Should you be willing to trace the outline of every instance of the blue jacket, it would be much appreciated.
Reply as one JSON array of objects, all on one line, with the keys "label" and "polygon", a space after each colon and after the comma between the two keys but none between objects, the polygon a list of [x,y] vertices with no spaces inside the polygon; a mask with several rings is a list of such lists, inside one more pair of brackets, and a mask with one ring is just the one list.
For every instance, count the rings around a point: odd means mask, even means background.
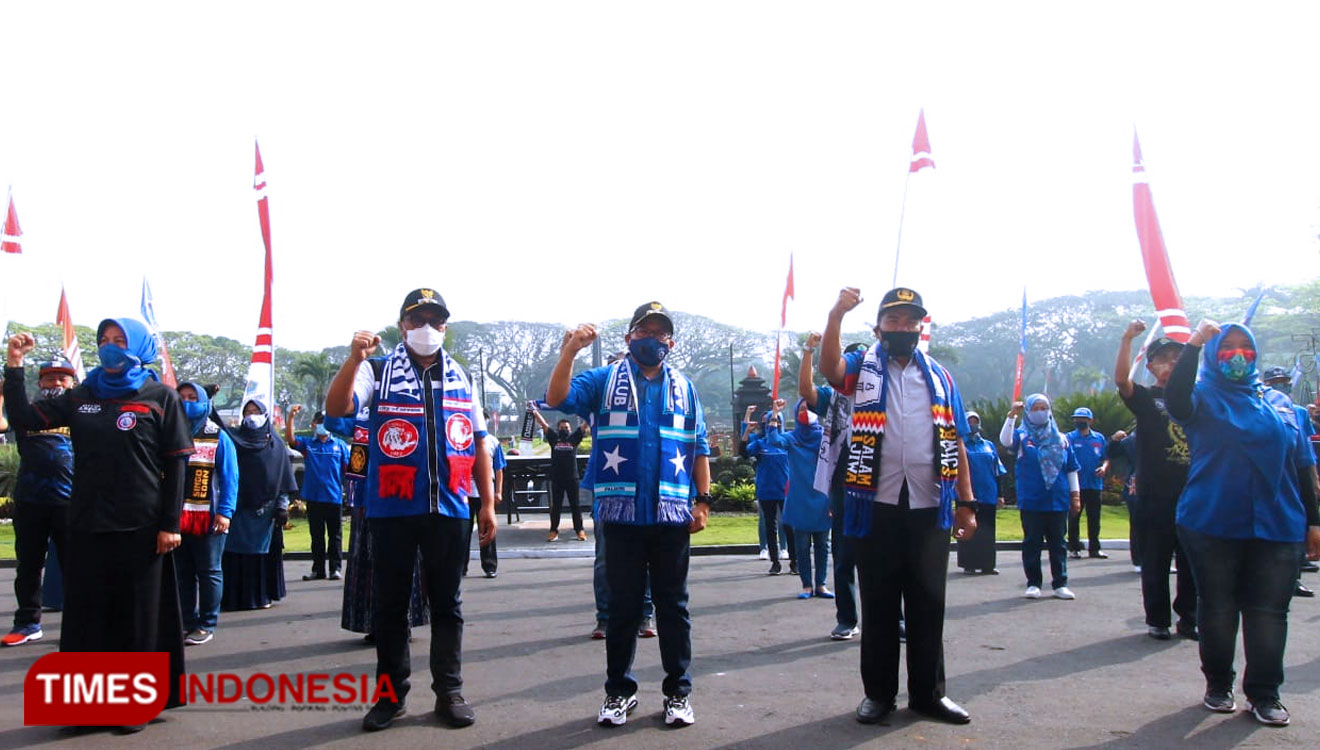
[{"label": "blue jacket", "polygon": [[341,504],[343,497],[343,474],[348,462],[349,447],[332,435],[323,441],[315,437],[300,436],[296,439],[294,448],[304,456],[305,471],[300,495],[303,500],[322,503]]},{"label": "blue jacket", "polygon": [[822,437],[822,430],[818,427],[811,428],[799,427],[788,434],[790,445],[788,450],[790,470],[789,486],[783,516],[784,523],[796,531],[807,532],[829,531],[831,527],[828,496],[814,489],[813,485],[818,454]]},{"label": "blue jacket", "polygon": [[756,469],[756,496],[759,501],[781,501],[786,499],[789,475],[788,449],[791,443],[790,438],[780,429],[774,429],[750,438],[746,451],[746,455],[759,457]]},{"label": "blue jacket", "polygon": [[997,505],[1000,493],[997,479],[1008,472],[999,458],[997,450],[991,441],[978,436],[967,440],[965,444],[968,460],[974,497],[979,504]]},{"label": "blue jacket", "polygon": [[1067,448],[1065,462],[1052,486],[1046,488],[1040,465],[1038,450],[1025,431],[1020,428],[1015,431],[1012,449],[1017,456],[1015,467],[1015,478],[1018,509],[1032,511],[1068,511],[1070,507],[1070,496],[1066,474],[1079,470],[1079,464],[1070,444]]}]

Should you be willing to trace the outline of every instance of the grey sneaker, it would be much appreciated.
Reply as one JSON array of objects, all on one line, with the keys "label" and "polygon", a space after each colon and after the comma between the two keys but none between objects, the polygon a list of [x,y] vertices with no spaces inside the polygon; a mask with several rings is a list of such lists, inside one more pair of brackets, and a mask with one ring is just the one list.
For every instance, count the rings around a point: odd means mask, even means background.
[{"label": "grey sneaker", "polygon": [[1208,689],[1203,700],[1203,705],[1209,710],[1220,713],[1233,713],[1237,707],[1231,690],[1226,690]]},{"label": "grey sneaker", "polygon": [[839,641],[850,640],[859,634],[859,629],[854,626],[848,626],[839,624],[830,633],[830,639]]},{"label": "grey sneaker", "polygon": [[185,645],[193,646],[205,644],[212,640],[214,635],[213,631],[203,628],[197,628],[187,633],[184,640]]},{"label": "grey sneaker", "polygon": [[1253,715],[1259,723],[1269,726],[1287,726],[1290,722],[1290,716],[1288,711],[1277,699],[1268,703],[1262,704],[1252,703],[1250,708]]}]

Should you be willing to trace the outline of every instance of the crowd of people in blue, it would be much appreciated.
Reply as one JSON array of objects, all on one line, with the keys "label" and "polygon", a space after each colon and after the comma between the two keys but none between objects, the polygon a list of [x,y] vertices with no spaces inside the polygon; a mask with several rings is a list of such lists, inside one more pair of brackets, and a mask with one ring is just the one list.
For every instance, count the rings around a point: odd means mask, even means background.
[{"label": "crowd of people in blue", "polygon": [[[5,647],[41,639],[42,573],[51,549],[64,590],[60,649],[66,651],[166,651],[174,676],[184,672],[184,649],[213,639],[221,610],[265,608],[285,595],[281,533],[294,491],[307,502],[313,561],[305,580],[345,578],[342,625],[375,645],[378,677],[389,677],[394,691],[367,710],[362,728],[381,731],[406,711],[410,687],[410,628],[429,624],[434,713],[450,727],[471,726],[477,714],[463,695],[461,585],[475,533],[483,574],[497,576],[495,503],[506,462],[464,370],[442,346],[450,311],[437,291],[419,288],[406,296],[398,312],[402,343],[378,357],[379,336],[358,330],[308,438],[276,433],[266,403],[248,399],[237,427],[222,423],[206,386],[190,380],[170,389],[157,381],[155,337],[136,319],[106,319],[97,328],[100,365],[77,384],[73,365],[58,359],[37,363],[39,399],[29,400],[24,362],[36,343],[27,333],[8,340],[0,430],[15,429],[21,458],[15,507],[17,611]],[[1082,555],[1079,518],[1087,515],[1089,557],[1100,558],[1100,490],[1111,469],[1122,465],[1149,636],[1198,639],[1207,710],[1236,711],[1234,655],[1240,626],[1246,659],[1241,689],[1256,720],[1277,727],[1291,721],[1280,697],[1290,599],[1308,593],[1298,575],[1320,556],[1313,413],[1291,402],[1285,373],[1256,371],[1257,343],[1246,326],[1203,321],[1185,343],[1160,338],[1145,349],[1151,387],[1131,382],[1131,342],[1145,327],[1134,320],[1120,340],[1113,379],[1137,426],[1108,440],[1093,430],[1090,409],[1074,410],[1072,432],[1061,431],[1048,396],[1034,393],[1014,405],[997,438],[1014,465],[1027,599],[1043,597],[1042,551],[1048,551],[1053,598],[1072,601],[1067,564]],[[994,537],[1005,467],[977,412],[966,410],[952,372],[917,347],[926,312],[920,294],[902,286],[886,292],[876,313],[874,346],[841,346],[841,321],[862,302],[859,289],[848,287],[804,347],[791,430],[784,400],[744,419],[746,453],[757,458],[756,488],[771,575],[781,575],[783,558],[801,581],[800,598],[834,601],[833,640],[861,639],[859,722],[882,723],[897,709],[899,659],[906,652],[908,709],[936,720],[965,725],[972,716],[946,693],[942,632],[951,538],[957,542],[956,566],[969,574],[998,574]],[[691,535],[704,530],[710,513],[710,448],[700,396],[692,381],[666,360],[679,333],[664,305],[652,301],[635,309],[624,339],[628,352],[604,366],[573,374],[575,359],[598,335],[591,324],[567,330],[542,405],[582,420],[540,423],[560,460],[552,502],[569,501],[576,538],[583,539],[575,448],[589,434],[592,451],[580,486],[593,494],[598,636],[605,641],[606,675],[598,724],[621,726],[640,704],[633,666],[638,638],[658,634],[665,724],[694,724],[688,573]],[[295,483],[286,443],[306,458],[302,488]],[[351,507],[348,559],[342,561],[342,502]],[[1176,595],[1170,604],[1169,565],[1176,564]],[[167,708],[183,704],[174,679]]]}]

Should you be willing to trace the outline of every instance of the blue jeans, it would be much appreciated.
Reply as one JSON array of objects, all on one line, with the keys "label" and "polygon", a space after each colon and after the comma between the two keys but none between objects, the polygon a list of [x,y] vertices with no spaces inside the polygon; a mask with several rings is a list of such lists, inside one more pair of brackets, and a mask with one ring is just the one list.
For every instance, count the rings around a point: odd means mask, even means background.
[{"label": "blue jeans", "polygon": [[174,556],[180,596],[180,606],[185,632],[200,628],[214,631],[217,625],[223,590],[223,581],[221,561],[227,534],[212,534],[205,536],[183,534],[181,544]]},{"label": "blue jeans", "polygon": [[692,649],[687,581],[689,564],[690,535],[686,525],[637,525],[605,523],[611,541],[606,548],[606,570],[611,596],[606,632],[607,672],[604,692],[612,696],[630,696],[636,693],[638,684],[632,671],[648,573],[655,605],[660,654],[665,676],[661,689],[666,696],[687,696],[691,690],[690,666]]},{"label": "blue jeans", "polygon": [[1199,652],[1208,690],[1231,690],[1235,679],[1234,660],[1239,619],[1242,624],[1245,663],[1243,690],[1251,703],[1267,705],[1279,697],[1279,687],[1284,679],[1283,660],[1287,637],[1287,616],[1296,581],[1296,568],[1303,553],[1303,544],[1255,539],[1232,539],[1210,536],[1178,525],[1177,533],[1186,557],[1190,561],[1198,593],[1197,619],[1200,630]]},{"label": "blue jeans", "polygon": [[[607,623],[609,618],[610,600],[610,588],[606,574],[605,537],[605,524],[598,522],[593,512],[595,553],[593,568],[593,583],[595,599],[597,623]],[[652,599],[649,575],[643,597],[643,618],[649,619],[654,617],[654,607]]]},{"label": "blue jeans", "polygon": [[[828,554],[827,541],[828,531],[812,532],[797,530],[795,534],[796,556],[798,563],[799,575],[804,589],[812,588],[814,580],[814,587],[818,589],[825,586]],[[814,544],[814,579],[813,571],[812,547]]]},{"label": "blue jeans", "polygon": [[858,623],[857,603],[854,592],[854,586],[856,574],[853,544],[844,534],[844,489],[840,486],[832,489],[830,497],[832,518],[831,549],[834,559],[834,587],[837,624],[848,627],[856,627]]},{"label": "blue jeans", "polygon": [[1066,563],[1066,536],[1069,511],[1037,511],[1021,510],[1021,517],[1024,534],[1022,550],[1022,563],[1028,586],[1042,587],[1041,553],[1043,545],[1048,549],[1052,577],[1051,586],[1056,589],[1066,586],[1068,581]]}]

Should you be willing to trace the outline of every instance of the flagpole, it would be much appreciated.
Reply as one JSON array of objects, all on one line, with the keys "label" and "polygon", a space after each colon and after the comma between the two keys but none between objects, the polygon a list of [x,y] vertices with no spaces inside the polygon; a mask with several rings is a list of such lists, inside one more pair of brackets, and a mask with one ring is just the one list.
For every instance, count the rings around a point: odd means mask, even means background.
[{"label": "flagpole", "polygon": [[912,172],[910,170],[906,176],[903,197],[900,212],[900,220],[898,226],[898,234],[895,253],[893,277],[891,288],[897,288],[897,277],[901,247],[901,242],[905,217],[906,201]]}]

